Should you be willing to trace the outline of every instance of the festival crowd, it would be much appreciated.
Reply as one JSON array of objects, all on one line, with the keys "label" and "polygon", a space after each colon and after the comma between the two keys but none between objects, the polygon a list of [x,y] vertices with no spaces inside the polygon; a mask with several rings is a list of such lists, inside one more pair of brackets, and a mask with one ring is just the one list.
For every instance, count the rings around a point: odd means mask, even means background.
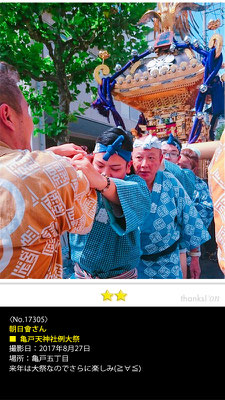
[{"label": "festival crowd", "polygon": [[33,124],[28,105],[17,84],[18,76],[15,70],[7,64],[1,62],[0,75],[0,274],[0,279],[64,279],[61,243],[62,236],[68,231],[70,254],[74,269],[70,279],[199,279],[201,272],[199,260],[202,246],[210,240],[209,228],[211,223],[215,222],[215,236],[218,248],[218,259],[221,270],[225,275],[225,221],[224,217],[225,181],[225,163],[224,159],[225,145],[225,131],[209,167],[209,185],[197,175],[200,153],[190,146],[183,147],[177,138],[172,135],[161,140],[155,136],[147,135],[134,140],[131,133],[120,127],[110,128],[97,138],[93,153],[89,154],[83,148],[71,143],[50,148],[44,151],[32,151],[30,146]]}]

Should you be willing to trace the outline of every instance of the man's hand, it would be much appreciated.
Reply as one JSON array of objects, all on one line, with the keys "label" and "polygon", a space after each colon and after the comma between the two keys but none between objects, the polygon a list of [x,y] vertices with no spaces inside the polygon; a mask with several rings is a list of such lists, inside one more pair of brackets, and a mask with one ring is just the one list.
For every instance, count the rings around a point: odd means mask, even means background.
[{"label": "man's hand", "polygon": [[199,279],[201,272],[199,261],[199,257],[197,256],[193,256],[191,257],[190,270],[190,278],[193,279]]},{"label": "man's hand", "polygon": [[87,154],[81,147],[76,145],[72,143],[67,143],[65,144],[51,147],[47,149],[53,152],[58,155],[62,156],[71,157],[71,158],[78,154],[86,155]]},{"label": "man's hand", "polygon": [[71,163],[76,170],[81,170],[85,175],[89,181],[90,187],[96,189],[100,191],[104,189],[106,187],[107,183],[107,178],[102,175],[94,168],[92,164],[86,156],[82,154],[77,154],[72,158]]},{"label": "man's hand", "polygon": [[[71,163],[76,170],[81,170],[85,175],[89,181],[90,187],[95,189],[101,191],[106,188],[106,187],[108,183],[107,178],[99,173],[93,166],[91,162],[89,161],[90,157],[89,155],[78,154],[71,159]],[[110,178],[110,184],[108,188],[102,193],[103,196],[111,202],[115,204],[120,205],[120,201],[117,192],[116,186],[114,182]]]}]

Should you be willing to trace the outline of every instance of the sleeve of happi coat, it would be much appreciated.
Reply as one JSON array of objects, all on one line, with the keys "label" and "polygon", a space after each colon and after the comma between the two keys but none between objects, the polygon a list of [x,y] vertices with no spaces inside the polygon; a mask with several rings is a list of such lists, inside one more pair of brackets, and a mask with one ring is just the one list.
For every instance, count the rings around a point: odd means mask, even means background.
[{"label": "sleeve of happi coat", "polygon": [[67,159],[61,157],[58,162],[60,163],[61,167],[65,168],[68,178],[68,183],[60,188],[58,188],[62,201],[65,205],[65,212],[58,220],[60,229],[60,233],[67,231],[78,234],[87,234],[91,230],[96,211],[97,199],[97,195],[95,190],[90,188],[89,181],[83,173],[82,171],[76,171]]},{"label": "sleeve of happi coat", "polygon": [[195,206],[201,217],[206,228],[208,228],[213,218],[213,205],[209,190],[207,185],[202,179],[198,179],[200,180],[197,180],[193,199],[194,203]]},{"label": "sleeve of happi coat", "polygon": [[176,183],[174,179],[174,189],[175,199],[177,206],[177,221],[180,228],[180,242],[183,244],[182,249],[184,246],[189,250],[194,249],[210,239],[210,235],[205,227],[200,215],[194,206],[193,202],[187,194],[182,186],[179,182]]},{"label": "sleeve of happi coat", "polygon": [[142,224],[149,213],[151,203],[151,199],[149,190],[144,180],[138,176],[134,175],[131,175],[124,180],[113,178],[113,180],[116,186],[121,208],[121,213],[120,217],[117,212],[116,214],[113,204],[108,201],[104,198],[104,203],[108,213],[110,220],[111,227],[115,230],[118,235],[123,235],[135,230]]}]

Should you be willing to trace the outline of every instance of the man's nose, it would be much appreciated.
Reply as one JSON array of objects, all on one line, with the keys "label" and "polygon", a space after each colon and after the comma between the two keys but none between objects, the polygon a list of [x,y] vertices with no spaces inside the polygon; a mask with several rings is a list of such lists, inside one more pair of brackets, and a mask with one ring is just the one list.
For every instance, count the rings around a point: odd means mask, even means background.
[{"label": "man's nose", "polygon": [[147,165],[147,159],[143,158],[141,163],[141,167],[146,167]]}]

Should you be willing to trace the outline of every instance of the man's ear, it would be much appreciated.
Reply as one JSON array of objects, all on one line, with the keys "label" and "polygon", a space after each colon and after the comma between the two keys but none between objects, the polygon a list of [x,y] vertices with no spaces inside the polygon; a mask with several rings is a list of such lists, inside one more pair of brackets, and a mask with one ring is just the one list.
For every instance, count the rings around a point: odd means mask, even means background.
[{"label": "man's ear", "polygon": [[129,174],[131,169],[132,164],[133,166],[133,161],[132,160],[128,162],[127,165],[126,173]]},{"label": "man's ear", "polygon": [[9,129],[13,131],[14,131],[13,113],[12,108],[8,105],[4,103],[0,106],[0,119],[3,125]]}]

